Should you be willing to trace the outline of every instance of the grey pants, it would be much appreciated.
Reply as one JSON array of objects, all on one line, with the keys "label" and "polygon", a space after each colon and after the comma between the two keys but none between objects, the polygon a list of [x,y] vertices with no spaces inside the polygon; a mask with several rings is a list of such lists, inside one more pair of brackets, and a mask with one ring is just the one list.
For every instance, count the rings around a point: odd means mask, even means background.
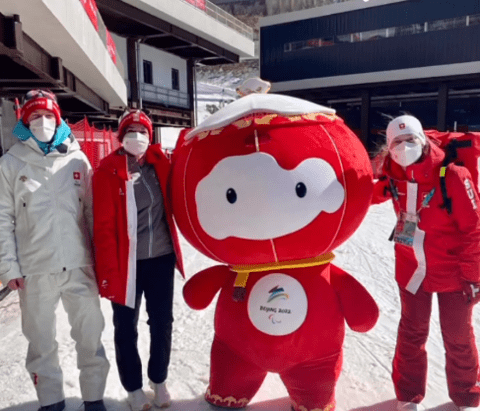
[{"label": "grey pants", "polygon": [[104,319],[101,310],[97,287],[92,267],[83,267],[64,272],[44,275],[34,275],[25,277],[25,288],[19,291],[23,333],[29,342],[26,365],[36,389],[38,398],[41,406],[53,404],[64,399],[62,370],[59,365],[55,311],[61,299],[68,316],[72,338],[76,341],[77,365],[80,371],[80,385],[83,401],[95,401],[103,398],[109,366],[100,338],[104,327]]}]

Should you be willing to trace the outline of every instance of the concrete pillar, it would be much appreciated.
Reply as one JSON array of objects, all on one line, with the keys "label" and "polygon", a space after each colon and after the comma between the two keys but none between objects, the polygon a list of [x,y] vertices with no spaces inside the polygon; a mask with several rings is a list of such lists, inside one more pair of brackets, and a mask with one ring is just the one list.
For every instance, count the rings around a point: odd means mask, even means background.
[{"label": "concrete pillar", "polygon": [[127,66],[128,79],[130,86],[130,105],[136,108],[140,108],[140,88],[138,75],[137,40],[134,38],[127,38]]},{"label": "concrete pillar", "polygon": [[440,85],[438,94],[437,115],[437,127],[438,131],[446,131],[447,127],[447,117],[448,95],[448,84],[444,83]]},{"label": "concrete pillar", "polygon": [[187,60],[187,90],[189,102],[189,107],[191,115],[190,124],[193,128],[196,124],[196,103],[197,99],[196,92],[196,73],[195,60],[191,58]]},{"label": "concrete pillar", "polygon": [[16,116],[14,110],[14,103],[10,101],[6,100],[2,98],[0,101],[0,155],[2,155],[12,146],[20,140],[13,136],[12,132],[17,122]]},{"label": "concrete pillar", "polygon": [[364,90],[361,96],[361,132],[360,139],[368,151],[369,149],[370,131],[371,127],[370,114],[371,104],[370,91]]}]

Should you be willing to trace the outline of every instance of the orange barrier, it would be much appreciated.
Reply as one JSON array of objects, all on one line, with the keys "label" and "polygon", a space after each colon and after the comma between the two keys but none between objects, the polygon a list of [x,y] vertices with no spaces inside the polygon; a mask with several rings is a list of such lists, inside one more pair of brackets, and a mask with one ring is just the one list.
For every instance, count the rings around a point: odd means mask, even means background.
[{"label": "orange barrier", "polygon": [[82,149],[87,156],[94,170],[96,169],[102,159],[120,146],[115,133],[109,128],[99,129],[89,124],[87,118],[74,124],[68,124],[79,143]]}]

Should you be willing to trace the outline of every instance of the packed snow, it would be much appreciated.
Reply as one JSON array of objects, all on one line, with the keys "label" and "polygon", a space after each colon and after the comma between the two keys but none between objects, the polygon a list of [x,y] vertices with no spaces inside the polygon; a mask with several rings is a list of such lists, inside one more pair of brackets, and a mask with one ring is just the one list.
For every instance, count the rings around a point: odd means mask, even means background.
[{"label": "packed snow", "polygon": [[[347,330],[344,349],[344,362],[342,374],[337,385],[337,411],[395,411],[395,395],[390,375],[400,308],[398,290],[394,277],[394,259],[393,244],[387,240],[394,224],[395,217],[390,203],[372,206],[361,226],[352,237],[335,251],[335,263],[356,277],[374,297],[380,309],[380,318],[374,329],[364,335]],[[173,347],[167,383],[173,400],[171,411],[205,411],[213,409],[202,399],[208,384],[210,348],[213,336],[213,321],[215,301],[204,311],[194,311],[188,307],[182,297],[183,280],[177,272],[175,286]],[[24,366],[28,343],[22,335],[17,293],[12,293],[0,305],[0,410],[19,411],[36,411],[39,407],[33,385]],[[427,394],[423,404],[427,410],[445,411],[454,410],[448,396],[444,368],[444,351],[438,318],[438,310],[434,304],[427,350],[429,355],[429,368]],[[67,411],[82,410],[74,343],[70,337],[67,317],[60,303],[57,312],[57,334],[61,366],[64,373],[64,387],[67,400]],[[130,411],[125,401],[126,394],[120,383],[115,363],[111,306],[107,300],[101,299],[106,323],[103,340],[111,367],[105,394],[105,403],[109,411]],[[285,388],[277,375],[269,374],[261,388],[248,407],[248,411],[290,411],[290,405]],[[186,241],[182,239],[182,245],[187,278],[215,263],[191,247]],[[139,347],[145,365],[148,359],[149,337],[146,314],[143,307],[139,327]],[[173,148],[177,132],[173,130],[162,134],[162,144]],[[474,313],[477,344],[480,337],[480,313],[477,305]],[[209,115],[204,102],[199,103],[198,119],[202,120]],[[228,93],[214,90],[212,102],[225,97]],[[144,388],[149,390],[147,378],[144,374]]]}]

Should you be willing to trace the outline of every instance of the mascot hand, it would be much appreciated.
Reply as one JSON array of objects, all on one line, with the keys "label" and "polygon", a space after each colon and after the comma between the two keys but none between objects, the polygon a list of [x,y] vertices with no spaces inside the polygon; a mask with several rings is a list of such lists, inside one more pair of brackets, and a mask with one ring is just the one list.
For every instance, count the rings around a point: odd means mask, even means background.
[{"label": "mascot hand", "polygon": [[223,285],[226,279],[230,273],[227,267],[223,265],[218,265],[216,266],[210,267],[198,273],[188,280],[183,289],[183,295],[186,302],[191,308],[198,310],[205,309],[212,301],[216,294]]},{"label": "mascot hand", "polygon": [[332,286],[337,293],[347,323],[352,330],[359,332],[366,332],[373,328],[377,321],[379,316],[378,306],[365,288],[353,277],[344,271],[332,264],[330,281]]}]

